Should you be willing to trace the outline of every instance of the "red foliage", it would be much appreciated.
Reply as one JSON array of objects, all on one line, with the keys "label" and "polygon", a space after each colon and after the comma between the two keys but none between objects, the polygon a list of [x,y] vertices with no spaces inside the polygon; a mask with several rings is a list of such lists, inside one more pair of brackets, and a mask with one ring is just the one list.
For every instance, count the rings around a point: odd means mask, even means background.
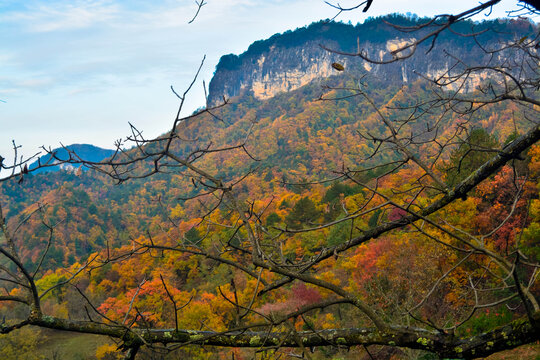
[{"label": "red foliage", "polygon": [[404,210],[400,208],[393,208],[390,212],[388,216],[389,221],[395,221],[400,219],[407,215],[407,212]]},{"label": "red foliage", "polygon": [[259,311],[266,314],[273,313],[281,313],[290,312],[304,306],[322,301],[322,296],[316,289],[309,287],[304,283],[296,283],[291,289],[291,296],[286,300],[282,302],[268,303],[262,306]]},{"label": "red foliage", "polygon": [[520,198],[515,205],[515,211],[511,214],[516,195],[523,180],[517,179],[511,167],[505,166],[493,179],[482,184],[478,188],[478,194],[482,199],[482,203],[478,206],[479,214],[476,219],[476,227],[479,234],[486,234],[491,232],[497,228],[503,221],[507,221],[491,236],[491,238],[496,248],[503,251],[514,244],[517,230],[526,225],[526,220],[527,202],[530,197],[536,190],[530,187],[530,184],[526,185]]}]

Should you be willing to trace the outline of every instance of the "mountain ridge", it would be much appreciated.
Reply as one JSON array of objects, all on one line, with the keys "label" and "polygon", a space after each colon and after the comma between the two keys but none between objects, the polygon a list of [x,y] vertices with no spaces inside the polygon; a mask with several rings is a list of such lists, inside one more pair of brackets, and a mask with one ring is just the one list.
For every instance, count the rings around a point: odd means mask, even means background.
[{"label": "mountain ridge", "polygon": [[[428,30],[419,30],[413,34],[400,31],[387,23],[405,27],[418,26],[428,20],[413,16],[390,15],[368,19],[363,23],[355,26],[326,20],[313,23],[305,27],[275,35],[265,40],[256,41],[241,55],[228,54],[221,57],[209,86],[209,103],[215,105],[226,99],[249,93],[260,99],[267,99],[280,93],[296,89],[313,81],[319,81],[339,73],[330,66],[335,62],[343,64],[349,76],[362,76],[367,75],[388,82],[407,84],[415,81],[422,76],[437,77],[451,70],[455,64],[454,56],[469,65],[490,63],[489,55],[479,50],[473,38],[460,36],[455,33],[465,33],[478,32],[477,38],[484,41],[491,39],[503,43],[520,38],[534,30],[534,25],[526,20],[516,20],[506,21],[492,20],[479,23],[468,21],[456,24],[453,33],[444,33],[438,36],[432,50],[430,41],[419,45],[416,51],[420,54],[429,52],[430,62],[426,63],[424,56],[414,56],[408,59],[390,64],[375,64],[353,56],[346,56],[325,50],[321,46],[341,52],[352,53],[361,53],[376,61],[385,61],[391,59],[391,51],[426,34]],[[480,73],[464,84],[463,89],[467,92],[473,91],[479,83],[487,79],[489,75]],[[453,84],[448,87],[455,91],[459,85]],[[510,52],[504,56],[513,56]]]},{"label": "mountain ridge", "polygon": [[[77,154],[80,158],[90,162],[99,162],[111,156],[115,153],[115,150],[107,149],[90,144],[72,144],[64,147],[60,147],[53,150],[52,151],[59,160],[69,160],[69,155],[68,151],[71,151]],[[68,170],[72,171],[76,169],[73,163],[53,165],[58,163],[58,160],[53,159],[49,153],[40,157],[29,166],[29,170],[34,170],[33,173],[39,173],[56,171],[61,170]],[[41,167],[39,166],[47,163],[48,167]]]}]

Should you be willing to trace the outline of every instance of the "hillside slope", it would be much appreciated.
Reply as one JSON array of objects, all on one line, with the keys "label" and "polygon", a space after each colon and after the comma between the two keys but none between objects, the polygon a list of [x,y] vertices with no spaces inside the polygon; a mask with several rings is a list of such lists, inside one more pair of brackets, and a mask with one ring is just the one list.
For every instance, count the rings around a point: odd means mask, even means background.
[{"label": "hillside slope", "polygon": [[[244,187],[246,194],[263,197],[281,188],[295,188],[281,183],[331,178],[336,171],[345,167],[376,165],[396,158],[395,149],[390,148],[369,159],[377,144],[362,137],[368,133],[382,137],[388,131],[380,121],[376,111],[364,97],[352,96],[345,90],[323,89],[321,85],[337,88],[358,86],[354,72],[337,73],[326,63],[319,65],[320,58],[298,57],[299,51],[305,54],[315,51],[329,61],[331,56],[314,44],[325,38],[338,38],[341,47],[361,30],[370,32],[370,52],[392,42],[397,33],[382,21],[389,20],[403,24],[420,23],[420,19],[413,20],[400,17],[390,17],[383,19],[374,19],[358,26],[322,22],[255,43],[240,57],[225,56],[218,66],[212,82],[210,97],[231,87],[241,88],[244,80],[253,91],[242,92],[227,106],[216,111],[214,116],[206,115],[180,124],[179,129],[185,139],[195,140],[174,142],[171,149],[180,156],[199,149],[227,147],[242,143],[250,131],[246,146],[253,158],[240,151],[211,153],[196,161],[203,168],[227,181],[233,181],[253,170],[252,187]],[[58,222],[59,241],[55,246],[56,261],[50,267],[66,262],[72,263],[106,243],[119,245],[132,236],[165,226],[171,208],[191,206],[177,199],[194,195],[200,190],[183,177],[172,173],[157,174],[151,177],[116,185],[104,175],[94,171],[76,174],[65,172],[27,176],[21,185],[17,180],[1,184],[2,200],[7,215],[17,221],[33,211],[37,202],[49,205],[48,213],[54,223]],[[426,116],[408,125],[403,131],[419,133],[423,137],[453,135],[459,122],[482,127],[502,140],[527,125],[519,108],[511,104],[494,106],[478,112],[471,118],[461,118],[454,114]],[[394,108],[429,99],[429,85],[417,77],[407,75],[407,82],[392,80],[401,77],[403,67],[409,65],[399,63],[371,70],[370,74],[362,80],[375,104],[394,122],[403,116]],[[273,83],[278,73],[299,66],[296,71],[309,73],[310,66],[318,66],[325,71],[310,73],[314,80],[300,87],[301,83],[282,88],[269,98],[258,96],[252,85],[258,75],[250,64],[271,50],[273,55],[264,64]],[[434,68],[448,61],[441,58],[442,51],[433,51],[425,56],[414,56],[414,66],[425,70]],[[528,29],[522,22],[492,23],[507,31],[501,35],[500,42]],[[24,242],[38,246],[39,222],[36,218],[36,224],[22,229]],[[459,37],[451,34],[441,39],[440,46],[457,46]],[[153,164],[147,161],[130,170],[136,174],[152,168]],[[83,158],[93,162],[94,147],[87,153],[83,147],[76,149]],[[467,53],[469,44],[463,43],[465,47],[453,49],[471,58],[476,55]],[[325,98],[346,97],[336,101],[321,101],[323,93]],[[431,151],[427,146],[414,149],[419,152]],[[27,254],[35,261],[38,253],[34,251]],[[99,160],[113,151],[108,150],[99,155]],[[431,131],[424,133],[424,128],[437,124]],[[149,147],[159,148],[160,142]],[[231,97],[238,94],[232,89]]]}]

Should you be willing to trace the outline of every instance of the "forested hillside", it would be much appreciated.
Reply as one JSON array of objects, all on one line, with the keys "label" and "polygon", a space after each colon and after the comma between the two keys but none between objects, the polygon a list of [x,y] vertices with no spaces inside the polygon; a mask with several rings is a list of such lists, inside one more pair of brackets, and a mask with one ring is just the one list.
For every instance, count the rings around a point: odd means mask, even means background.
[{"label": "forested hillside", "polygon": [[[417,76],[401,71],[408,63],[373,69],[340,57],[324,63],[326,76],[261,98],[249,85],[256,59],[277,53],[291,62],[280,64],[289,70],[264,68],[265,75],[296,69],[297,49],[308,49],[323,38],[333,39],[342,51],[354,51],[360,41],[367,48],[395,40],[397,30],[385,24],[385,20],[405,27],[421,24],[425,19],[394,16],[372,19],[359,26],[323,22],[254,43],[244,55],[222,57],[209,91],[214,107],[175,122],[173,130],[150,142],[132,134],[138,146],[122,149],[102,165],[87,158],[88,171],[24,172],[0,184],[0,202],[6,222],[2,241],[18,250],[16,258],[5,250],[0,269],[6,273],[0,307],[8,328],[33,312],[24,268],[32,275],[45,318],[36,317],[33,325],[107,335],[117,338],[120,350],[140,352],[142,358],[231,358],[274,357],[288,347],[313,359],[367,357],[366,348],[379,358],[477,357],[536,341],[533,328],[538,319],[540,236],[538,93],[524,81],[520,101],[506,101],[518,91],[498,81],[499,77],[529,76],[534,69],[511,68],[526,55],[536,57],[534,33],[539,29],[524,19],[476,24],[467,21],[438,39],[437,45],[485,63],[471,50],[475,42],[516,46],[488,56],[496,69],[500,61],[509,71],[491,76],[463,72],[460,61],[419,46],[414,61]],[[475,87],[435,86],[443,77],[459,83],[458,72],[468,81],[475,78]],[[98,359],[114,358],[116,346],[103,345],[95,352]],[[470,43],[457,34],[472,28],[482,34]],[[333,61],[341,61],[346,71],[337,71]],[[230,98],[220,105],[219,100],[224,91]],[[229,350],[200,344],[233,347]]]},{"label": "forested hillside", "polygon": [[[262,101],[249,97],[243,98],[220,111],[218,115],[223,121],[214,121],[211,116],[181,125],[185,137],[198,141],[178,145],[174,150],[180,153],[188,153],[211,144],[218,147],[242,143],[248,134],[246,146],[252,158],[240,151],[207,155],[201,162],[205,168],[220,171],[224,179],[231,181],[253,171],[241,187],[245,195],[262,199],[290,191],[301,194],[311,186],[289,184],[330,179],[344,167],[355,166],[357,159],[368,158],[378,146],[377,142],[362,139],[362,133],[383,134],[385,130],[375,111],[366,100],[359,97],[336,101],[323,101],[319,99],[323,91],[318,84],[312,84],[295,91]],[[164,227],[169,229],[168,218],[174,209],[180,209],[188,215],[196,215],[195,204],[185,203],[178,198],[197,194],[198,188],[190,180],[174,174],[158,174],[149,178],[117,184],[108,177],[93,171],[60,171],[55,173],[28,175],[21,184],[17,178],[3,185],[6,216],[16,215],[12,221],[21,221],[39,205],[45,206],[49,222],[59,224],[56,229],[56,240],[50,255],[55,260],[48,263],[53,267],[66,263],[72,264],[75,260],[100,248],[107,242],[114,246],[124,243],[132,236],[143,234],[149,229],[159,232]],[[440,135],[452,138],[462,122],[471,128],[483,128],[493,139],[501,139],[501,144],[527,125],[518,106],[506,106],[498,105],[478,112],[470,119],[449,114],[440,120],[437,116],[425,117],[408,127],[420,129],[436,123]],[[370,85],[371,95],[378,106],[385,109],[390,119],[397,120],[398,113],[390,109],[429,98],[422,81],[410,86],[383,87],[373,80]],[[36,260],[39,252],[38,239],[44,239],[39,218],[21,229],[21,236],[34,252],[30,257]],[[367,166],[375,166],[397,159],[397,154],[392,148],[362,162]],[[347,77],[335,77],[328,82],[336,86],[347,86]],[[431,144],[417,146],[416,152],[429,151]],[[324,93],[328,97],[339,97],[339,90]],[[369,178],[382,171],[375,169],[364,174]],[[139,171],[152,165],[148,162]]]}]

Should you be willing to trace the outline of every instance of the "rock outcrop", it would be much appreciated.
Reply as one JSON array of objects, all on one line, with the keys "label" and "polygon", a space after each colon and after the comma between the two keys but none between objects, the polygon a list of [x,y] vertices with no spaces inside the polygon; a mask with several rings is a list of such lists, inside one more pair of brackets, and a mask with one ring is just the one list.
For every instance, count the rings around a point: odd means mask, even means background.
[{"label": "rock outcrop", "polygon": [[[436,78],[446,74],[459,71],[465,65],[504,63],[502,56],[512,56],[512,52],[500,53],[494,57],[480,50],[473,37],[463,37],[447,31],[439,36],[431,49],[431,41],[427,41],[418,47],[415,54],[408,59],[385,65],[368,62],[356,56],[345,56],[337,52],[362,53],[376,62],[392,59],[392,52],[424,35],[425,31],[406,33],[399,31],[384,22],[408,26],[422,24],[422,19],[397,16],[388,16],[384,18],[370,19],[361,25],[354,26],[341,23],[325,22],[314,23],[307,27],[275,35],[267,40],[255,42],[241,55],[226,55],[221,58],[209,87],[209,104],[217,104],[224,98],[229,98],[248,93],[261,100],[272,97],[279,93],[294,90],[313,81],[320,81],[339,72],[332,68],[332,63],[337,62],[345,66],[344,74],[356,77],[364,75],[384,82],[403,83],[414,82],[421,76]],[[459,23],[456,31],[463,32],[490,30],[478,36],[477,40],[486,43],[488,47],[494,48],[503,43],[518,39],[525,33],[531,31],[533,25],[526,20],[518,21],[493,21],[476,24],[472,22]],[[493,77],[491,72],[479,72],[472,75],[465,84],[457,83],[448,84],[450,90],[472,91],[481,83]],[[400,56],[406,55],[409,50],[405,50]],[[338,51],[329,51],[324,48]]]}]

